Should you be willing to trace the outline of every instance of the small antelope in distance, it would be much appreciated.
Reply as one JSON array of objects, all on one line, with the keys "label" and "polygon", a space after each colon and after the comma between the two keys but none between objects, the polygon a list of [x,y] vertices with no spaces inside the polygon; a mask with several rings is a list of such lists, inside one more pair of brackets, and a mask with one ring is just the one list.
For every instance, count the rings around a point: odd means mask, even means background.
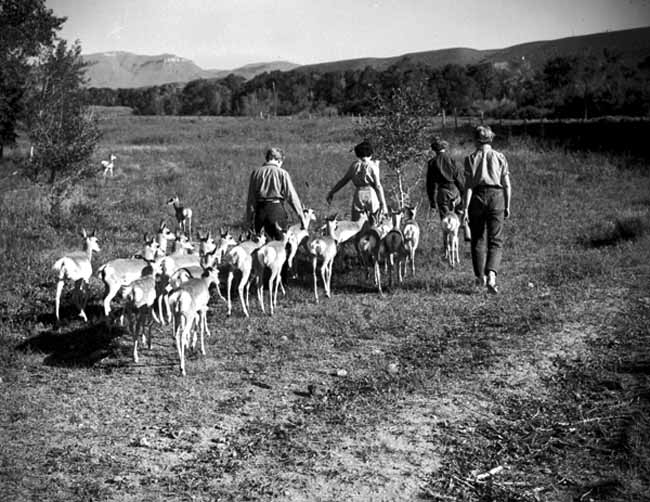
[{"label": "small antelope in distance", "polygon": [[337,229],[338,222],[335,215],[327,219],[326,223],[327,235],[313,238],[307,243],[307,248],[312,257],[313,280],[314,288],[314,292],[316,303],[319,303],[316,268],[319,260],[322,260],[320,271],[325,291],[325,296],[329,298],[331,295],[331,281],[333,262],[338,250]]},{"label": "small antelope in distance", "polygon": [[459,241],[458,234],[460,226],[460,218],[455,212],[450,211],[441,219],[441,225],[445,247],[445,257],[452,268],[459,263]]},{"label": "small antelope in distance", "polygon": [[175,195],[167,201],[167,205],[173,205],[175,211],[175,215],[178,223],[178,227],[182,230],[181,231],[191,237],[192,213],[192,209],[188,207],[183,207],[180,203],[179,197]]},{"label": "small antelope in distance", "polygon": [[[410,263],[412,274],[415,277],[415,254],[419,244],[420,236],[420,229],[419,225],[415,220],[417,212],[417,205],[413,207],[409,206],[404,207],[404,213],[406,220],[403,224],[402,231],[404,238],[404,243],[408,256],[407,258]],[[406,268],[406,260],[402,263]],[[406,275],[406,270],[404,270],[404,275]]]},{"label": "small antelope in distance", "polygon": [[102,160],[100,164],[103,170],[103,175],[104,177],[109,176],[113,177],[114,171],[114,162],[117,158],[112,152],[109,156],[109,160]]},{"label": "small antelope in distance", "polygon": [[92,267],[91,260],[93,252],[99,252],[100,250],[95,233],[88,235],[85,229],[82,229],[81,235],[84,239],[82,251],[77,251],[68,253],[54,263],[53,270],[58,274],[58,279],[55,300],[55,314],[58,323],[60,320],[60,300],[65,280],[67,279],[72,280],[75,284],[75,289],[73,295],[73,301],[80,311],[79,315],[84,321],[88,321],[85,311],[87,301],[89,281],[92,274]]},{"label": "small antelope in distance", "polygon": [[270,273],[268,282],[269,296],[269,305],[270,315],[274,315],[274,310],[277,304],[277,295],[281,280],[281,271],[283,266],[287,259],[287,253],[286,249],[290,234],[276,223],[277,228],[282,237],[282,240],[273,240],[268,242],[257,250],[253,255],[253,274],[257,288],[257,295],[262,311],[265,312],[264,303],[264,276],[267,269]]}]

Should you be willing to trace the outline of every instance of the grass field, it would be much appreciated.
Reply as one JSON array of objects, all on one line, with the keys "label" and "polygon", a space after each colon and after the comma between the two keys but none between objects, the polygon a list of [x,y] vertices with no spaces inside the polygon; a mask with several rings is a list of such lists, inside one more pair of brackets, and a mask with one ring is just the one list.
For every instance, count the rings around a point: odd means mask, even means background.
[{"label": "grass field", "polygon": [[[293,280],[274,317],[265,316],[251,299],[251,319],[244,319],[238,304],[228,319],[225,305],[215,300],[208,321],[212,332],[205,357],[192,355],[187,362],[187,377],[181,378],[170,330],[156,329],[152,350],[142,350],[139,364],[132,363],[130,339],[120,328],[107,330],[100,318],[101,283],[94,277],[89,324],[77,320],[66,288],[61,329],[54,329],[54,279],[50,267],[62,252],[79,246],[79,228],[97,229],[101,250],[94,265],[139,251],[143,232],[154,232],[163,217],[173,224],[173,212],[164,202],[175,193],[194,210],[195,229],[236,228],[242,220],[249,172],[270,144],[283,147],[299,194],[321,219],[335,210],[349,214],[350,186],[336,195],[332,209],[325,204],[325,194],[351,161],[355,122],[348,119],[276,120],[113,116],[102,119],[103,139],[96,158],[117,154],[114,179],[89,179],[71,191],[58,229],[49,225],[47,193],[16,178],[11,160],[1,165],[0,247],[4,263],[0,303],[0,499],[16,501],[294,500],[303,501],[421,500],[446,501],[650,501],[650,262],[650,172],[646,164],[614,155],[547,149],[522,141],[494,145],[508,156],[514,189],[498,297],[474,288],[468,246],[461,242],[461,266],[453,271],[441,259],[437,214],[420,211],[423,238],[417,257],[417,274],[380,298],[361,270],[335,267],[332,298],[314,304],[309,278]],[[468,152],[466,145],[451,152],[458,160]]]}]

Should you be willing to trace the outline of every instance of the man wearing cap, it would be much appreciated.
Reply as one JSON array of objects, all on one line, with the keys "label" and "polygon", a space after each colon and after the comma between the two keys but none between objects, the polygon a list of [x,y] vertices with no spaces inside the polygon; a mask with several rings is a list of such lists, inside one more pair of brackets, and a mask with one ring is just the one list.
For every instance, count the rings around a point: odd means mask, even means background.
[{"label": "man wearing cap", "polygon": [[465,158],[465,174],[466,192],[464,202],[464,219],[469,221],[471,233],[471,250],[473,267],[477,284],[487,286],[489,292],[496,294],[498,290],[496,279],[502,256],[503,232],[504,219],[508,218],[510,214],[511,187],[507,160],[503,154],[493,149],[491,145],[494,135],[490,127],[478,126],[475,130],[476,150]]},{"label": "man wearing cap", "polygon": [[428,161],[426,176],[426,188],[431,208],[437,208],[441,219],[448,213],[453,211],[462,214],[462,202],[461,197],[464,190],[464,173],[457,165],[455,161],[448,152],[449,147],[449,143],[440,137],[436,137],[432,140],[431,147],[437,155]]},{"label": "man wearing cap", "polygon": [[266,153],[264,164],[253,169],[250,177],[245,220],[246,224],[252,224],[256,232],[260,232],[263,227],[270,238],[280,240],[281,236],[277,227],[286,228],[288,224],[288,216],[284,206],[285,199],[300,218],[303,213],[303,207],[294,187],[288,172],[281,167],[284,159],[284,153],[278,148],[270,148]]},{"label": "man wearing cap", "polygon": [[351,216],[352,221],[358,221],[362,213],[369,212],[378,216],[379,210],[387,214],[387,207],[383,188],[380,180],[379,161],[372,160],[373,150],[372,146],[368,141],[364,141],[355,146],[354,150],[357,160],[352,163],[343,177],[335,184],[326,197],[326,202],[330,204],[334,195],[351,180],[356,188],[352,203]]}]

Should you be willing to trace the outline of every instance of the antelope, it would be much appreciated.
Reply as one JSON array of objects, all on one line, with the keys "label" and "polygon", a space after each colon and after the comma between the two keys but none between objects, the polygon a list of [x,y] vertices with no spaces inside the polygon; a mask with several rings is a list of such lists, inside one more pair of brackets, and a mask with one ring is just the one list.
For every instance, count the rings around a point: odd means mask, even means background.
[{"label": "antelope", "polygon": [[227,271],[227,282],[226,289],[227,293],[228,317],[232,314],[231,291],[231,287],[235,271],[240,273],[240,279],[238,289],[238,293],[245,317],[249,317],[248,304],[249,280],[252,268],[252,253],[262,246],[266,243],[266,236],[262,234],[260,235],[252,235],[250,239],[246,240],[227,250],[223,256],[222,264],[225,271]]},{"label": "antelope", "polygon": [[92,274],[92,265],[91,260],[93,252],[101,252],[94,231],[89,236],[84,228],[82,230],[81,235],[83,239],[82,251],[75,251],[68,253],[54,263],[53,270],[57,273],[58,277],[55,299],[55,313],[57,322],[60,322],[60,300],[64,284],[67,278],[75,283],[75,289],[73,295],[73,301],[80,311],[79,315],[84,321],[88,321],[85,311],[87,301],[89,281]]},{"label": "antelope", "polygon": [[113,154],[111,153],[109,157],[109,160],[102,160],[100,163],[103,170],[103,176],[105,177],[109,175],[112,177],[114,173],[113,171],[114,165],[114,161],[117,157]]},{"label": "antelope", "polygon": [[315,221],[316,219],[313,209],[309,208],[310,209],[304,209],[300,224],[293,225],[288,228],[287,232],[289,235],[289,244],[290,250],[287,259],[287,264],[290,269],[293,264],[293,260],[301,243],[309,236],[309,226],[311,221]]},{"label": "antelope", "polygon": [[175,195],[167,201],[167,205],[173,205],[179,229],[184,233],[191,236],[192,209],[188,207],[183,207],[180,203],[179,197]]},{"label": "antelope", "polygon": [[452,211],[450,211],[442,218],[441,223],[445,248],[445,256],[452,268],[459,263],[459,253],[458,249],[459,245],[458,233],[460,226],[460,219],[456,213]]},{"label": "antelope", "polygon": [[[158,286],[159,284],[158,276],[161,270],[159,261],[145,260],[151,267],[150,273],[139,278],[121,288],[122,295],[125,299],[124,313],[129,325],[133,340],[133,359],[136,364],[139,361],[137,349],[139,336],[141,332],[143,346],[146,341],[149,349],[151,349],[152,336],[151,335],[151,327],[153,322],[163,323],[162,318],[157,316],[155,312],[155,303],[161,292]],[[145,337],[145,328],[148,328],[148,332]]]},{"label": "antelope", "polygon": [[383,259],[382,230],[380,230],[374,220],[374,216],[370,216],[368,223],[360,233],[357,240],[357,249],[361,262],[367,266],[373,267],[374,271],[374,281],[378,289],[379,294],[383,296],[381,281],[381,275],[380,264]]},{"label": "antelope", "polygon": [[405,244],[405,240],[401,228],[402,210],[399,211],[391,211],[391,219],[392,227],[381,240],[382,251],[388,267],[389,283],[389,287],[392,287],[393,282],[393,272],[397,264],[397,270],[398,282],[403,283],[402,266],[407,254]]},{"label": "antelope", "polygon": [[[209,288],[214,284],[218,285],[219,281],[217,269],[207,267],[201,278],[193,278],[184,282],[169,294],[169,303],[173,311],[174,323],[174,334],[180,362],[181,374],[185,377],[185,350],[190,344],[190,331],[196,321],[199,333],[201,352],[205,356],[204,335],[210,336],[207,324],[207,313],[210,296]],[[194,338],[193,347],[195,346],[196,338]]]},{"label": "antelope", "polygon": [[276,225],[282,236],[282,240],[273,240],[268,242],[257,250],[253,255],[253,275],[256,285],[258,298],[262,311],[265,312],[263,295],[264,285],[264,276],[267,269],[270,273],[268,282],[269,296],[269,305],[270,315],[274,315],[274,309],[277,304],[277,294],[281,281],[281,271],[283,266],[287,259],[287,253],[286,249],[290,236],[288,232],[280,228],[276,222]]},{"label": "antelope", "polygon": [[357,235],[362,229],[368,220],[368,213],[361,213],[359,220],[355,221],[345,220],[338,220],[336,226],[336,237],[338,243],[342,244],[348,241]]},{"label": "antelope", "polygon": [[[420,238],[420,228],[415,219],[417,212],[417,205],[414,207],[406,206],[404,209],[406,220],[403,225],[402,230],[404,237],[404,244],[408,255],[407,259],[411,267],[412,275],[415,276],[415,253],[418,247]],[[405,269],[406,267],[406,260],[402,262]]]},{"label": "antelope", "polygon": [[119,291],[122,286],[127,285],[133,281],[147,274],[151,269],[151,265],[146,261],[157,259],[161,254],[160,248],[158,244],[153,238],[149,239],[147,234],[145,235],[144,249],[142,255],[137,255],[133,258],[115,259],[108,262],[103,265],[97,270],[97,274],[104,283],[105,287],[105,292],[103,302],[105,316],[108,318],[111,311],[110,303]]},{"label": "antelope", "polygon": [[230,231],[221,229],[220,237],[218,241],[215,241],[209,234],[205,241],[202,240],[200,250],[200,257],[201,265],[205,267],[217,265],[221,265],[225,253],[231,248],[237,244],[230,232]]},{"label": "antelope", "polygon": [[319,303],[316,268],[319,260],[322,260],[320,271],[325,291],[325,296],[329,298],[331,295],[331,281],[333,262],[338,250],[338,236],[340,235],[337,231],[338,222],[335,216],[328,219],[326,223],[327,235],[313,238],[307,243],[307,248],[312,258],[312,262],[313,278],[315,301]]},{"label": "antelope", "polygon": [[169,228],[165,220],[161,220],[158,231],[157,230],[156,238],[162,253],[166,254],[168,247],[168,243],[176,240],[176,236]]}]

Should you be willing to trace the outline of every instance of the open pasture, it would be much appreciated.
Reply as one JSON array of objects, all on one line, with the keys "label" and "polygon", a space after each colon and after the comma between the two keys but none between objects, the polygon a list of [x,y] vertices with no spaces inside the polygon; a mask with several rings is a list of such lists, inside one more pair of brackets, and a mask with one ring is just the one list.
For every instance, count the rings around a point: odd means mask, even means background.
[{"label": "open pasture", "polygon": [[[613,155],[547,150],[526,141],[494,144],[508,156],[513,184],[512,217],[508,220],[500,294],[494,297],[474,288],[468,245],[460,242],[460,264],[453,271],[442,258],[438,214],[426,210],[424,190],[418,220],[422,229],[416,274],[380,298],[362,270],[335,266],[332,282],[333,297],[315,304],[309,276],[292,280],[273,317],[263,314],[251,294],[251,319],[245,319],[237,302],[229,318],[224,304],[213,296],[206,356],[190,355],[182,379],[169,328],[154,328],[153,348],[141,350],[139,364],[132,363],[130,337],[120,328],[109,330],[101,321],[101,283],[93,277],[88,325],[75,318],[68,287],[63,293],[61,329],[54,329],[54,277],[50,268],[63,251],[78,248],[80,228],[96,229],[101,252],[93,257],[93,266],[140,251],[143,232],[153,233],[162,219],[175,226],[173,208],[165,204],[175,193],[193,212],[194,230],[240,229],[250,168],[262,162],[265,148],[274,144],[286,150],[286,166],[306,207],[312,207],[321,221],[330,213],[349,214],[351,186],[338,193],[330,209],[324,195],[351,162],[355,123],[352,119],[254,119],[113,116],[101,120],[104,137],[97,152],[98,176],[76,187],[63,205],[59,229],[49,225],[47,192],[17,181],[3,187],[0,238],[3,263],[0,302],[0,499],[17,501],[290,500],[318,501],[361,500],[505,501],[646,500],[650,487],[650,352],[648,327],[650,320],[650,172],[646,165]],[[115,177],[103,180],[99,161],[115,153]],[[13,168],[10,162],[1,166],[0,177],[8,178]],[[460,162],[468,144],[451,152]]]}]

